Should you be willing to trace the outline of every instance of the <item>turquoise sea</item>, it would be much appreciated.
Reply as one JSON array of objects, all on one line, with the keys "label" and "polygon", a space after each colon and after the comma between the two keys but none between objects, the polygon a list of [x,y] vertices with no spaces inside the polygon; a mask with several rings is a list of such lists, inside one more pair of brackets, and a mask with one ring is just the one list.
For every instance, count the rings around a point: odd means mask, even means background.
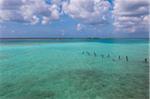
[{"label": "turquoise sea", "polygon": [[0,99],[149,99],[149,89],[149,53],[148,47],[150,43],[147,39],[56,39],[4,39],[0,41]]}]

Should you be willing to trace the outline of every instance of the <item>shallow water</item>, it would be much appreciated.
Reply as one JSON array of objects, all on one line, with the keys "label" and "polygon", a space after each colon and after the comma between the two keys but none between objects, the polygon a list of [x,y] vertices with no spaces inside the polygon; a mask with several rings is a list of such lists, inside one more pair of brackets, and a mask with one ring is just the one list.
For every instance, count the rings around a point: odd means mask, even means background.
[{"label": "shallow water", "polygon": [[[144,62],[144,59],[149,57],[148,54],[148,46],[150,43],[145,39],[109,39],[77,40],[73,40],[70,39],[68,40],[7,40],[1,41],[0,46],[0,95],[0,99],[148,99],[148,93],[149,79],[148,75],[149,69],[149,64]],[[128,62],[125,57],[125,56],[128,56]]]}]

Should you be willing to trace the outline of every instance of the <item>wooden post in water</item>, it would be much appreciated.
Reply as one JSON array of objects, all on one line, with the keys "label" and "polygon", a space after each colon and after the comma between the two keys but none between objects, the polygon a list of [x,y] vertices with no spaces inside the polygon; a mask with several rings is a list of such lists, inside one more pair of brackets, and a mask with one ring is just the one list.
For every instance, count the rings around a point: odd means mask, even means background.
[{"label": "wooden post in water", "polygon": [[144,61],[146,63],[148,63],[148,59],[146,57]]},{"label": "wooden post in water", "polygon": [[94,55],[96,58],[97,55],[95,51],[94,50]]},{"label": "wooden post in water", "polygon": [[118,57],[119,61],[121,58],[119,55]]},{"label": "wooden post in water", "polygon": [[89,55],[90,57],[90,54],[87,50],[86,52],[88,56]]},{"label": "wooden post in water", "polygon": [[109,59],[110,55],[110,54],[108,54],[107,56]]},{"label": "wooden post in water", "polygon": [[126,60],[128,63],[128,56],[126,56]]},{"label": "wooden post in water", "polygon": [[82,54],[84,54],[84,51],[82,51]]}]

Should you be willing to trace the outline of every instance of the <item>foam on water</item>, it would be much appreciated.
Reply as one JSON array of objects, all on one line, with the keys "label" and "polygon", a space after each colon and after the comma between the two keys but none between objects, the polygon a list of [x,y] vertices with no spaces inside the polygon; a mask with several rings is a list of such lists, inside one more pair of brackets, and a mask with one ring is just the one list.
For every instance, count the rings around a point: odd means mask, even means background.
[{"label": "foam on water", "polygon": [[[18,43],[19,41],[11,43],[9,42],[1,44],[0,51],[0,80],[0,99],[148,99],[148,89],[149,79],[148,75],[149,69],[148,63],[144,63],[144,59],[148,57],[148,48],[149,42],[145,42],[145,40],[133,40],[129,42],[122,40],[115,42],[108,40],[85,41],[71,42],[72,41],[63,42],[63,43],[47,41],[41,43],[40,40],[35,43],[31,42],[26,42]],[[129,62],[126,61],[126,56],[128,56]],[[118,43],[122,41],[124,43]]]}]

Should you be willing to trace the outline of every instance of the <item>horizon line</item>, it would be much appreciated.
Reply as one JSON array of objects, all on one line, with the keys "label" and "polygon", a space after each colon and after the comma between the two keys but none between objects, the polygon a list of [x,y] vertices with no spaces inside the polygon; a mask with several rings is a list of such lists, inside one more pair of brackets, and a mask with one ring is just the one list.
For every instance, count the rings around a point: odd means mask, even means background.
[{"label": "horizon line", "polygon": [[140,37],[130,37],[132,38],[124,37],[3,37],[1,38],[0,36],[0,39],[150,39],[148,36],[148,38],[144,37],[146,38],[142,37],[144,38]]}]

